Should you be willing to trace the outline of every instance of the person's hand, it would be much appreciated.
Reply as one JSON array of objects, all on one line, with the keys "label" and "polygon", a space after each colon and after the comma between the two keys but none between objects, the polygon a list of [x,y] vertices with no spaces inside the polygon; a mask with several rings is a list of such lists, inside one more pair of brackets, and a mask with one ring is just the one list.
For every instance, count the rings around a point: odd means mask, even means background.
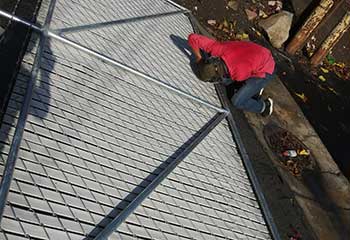
[{"label": "person's hand", "polygon": [[193,51],[195,58],[196,63],[198,63],[202,60],[202,56],[199,49],[197,49],[193,50]]},{"label": "person's hand", "polygon": [[202,60],[202,56],[198,57],[196,55],[196,63],[198,63]]}]

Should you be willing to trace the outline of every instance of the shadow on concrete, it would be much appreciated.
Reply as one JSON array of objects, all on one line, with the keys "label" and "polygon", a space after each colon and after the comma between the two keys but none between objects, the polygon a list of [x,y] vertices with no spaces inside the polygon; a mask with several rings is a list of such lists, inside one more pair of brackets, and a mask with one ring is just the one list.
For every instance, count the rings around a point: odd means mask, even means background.
[{"label": "shadow on concrete", "polygon": [[308,189],[313,195],[313,201],[314,201],[321,206],[321,208],[327,212],[330,218],[332,225],[337,233],[342,237],[344,237],[339,239],[347,239],[350,235],[350,227],[348,224],[349,219],[344,219],[344,211],[350,213],[350,209],[346,209],[341,206],[336,206],[334,202],[327,192],[327,188],[333,186],[327,186],[327,185],[324,179],[324,174],[331,174],[338,175],[335,173],[325,173],[321,172],[317,165],[314,170],[305,170],[302,175],[302,180],[305,185]]}]

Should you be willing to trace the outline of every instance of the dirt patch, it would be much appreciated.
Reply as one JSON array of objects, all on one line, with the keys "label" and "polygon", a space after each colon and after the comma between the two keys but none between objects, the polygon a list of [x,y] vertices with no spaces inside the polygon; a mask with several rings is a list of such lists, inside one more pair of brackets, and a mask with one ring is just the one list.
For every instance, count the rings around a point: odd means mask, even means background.
[{"label": "dirt patch", "polygon": [[304,169],[312,169],[315,164],[315,161],[312,156],[310,151],[307,146],[300,141],[297,137],[290,132],[282,128],[277,126],[277,124],[267,124],[263,130],[265,139],[268,144],[270,148],[275,154],[278,158],[283,167],[296,177],[300,177]]}]

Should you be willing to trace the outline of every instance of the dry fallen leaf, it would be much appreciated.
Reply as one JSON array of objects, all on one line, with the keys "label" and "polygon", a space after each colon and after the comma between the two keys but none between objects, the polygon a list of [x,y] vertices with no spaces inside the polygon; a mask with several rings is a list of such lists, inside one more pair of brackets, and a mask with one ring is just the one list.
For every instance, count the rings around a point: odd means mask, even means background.
[{"label": "dry fallen leaf", "polygon": [[324,81],[325,83],[326,79],[324,76],[320,75],[319,78],[323,83]]},{"label": "dry fallen leaf", "polygon": [[298,94],[300,93],[295,93],[295,95],[301,99],[304,103],[307,102],[308,99],[307,98],[304,93]]},{"label": "dry fallen leaf", "polygon": [[328,87],[328,89],[336,95],[340,95],[339,94],[337,91],[336,92],[334,88]]},{"label": "dry fallen leaf", "polygon": [[327,73],[329,73],[329,70],[325,68],[321,67],[320,70],[321,68],[322,72]]}]

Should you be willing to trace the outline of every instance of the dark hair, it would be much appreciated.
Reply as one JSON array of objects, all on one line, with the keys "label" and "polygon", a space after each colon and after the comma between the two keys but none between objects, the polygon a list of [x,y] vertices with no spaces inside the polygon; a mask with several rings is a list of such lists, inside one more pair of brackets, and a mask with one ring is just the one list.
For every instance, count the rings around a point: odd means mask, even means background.
[{"label": "dark hair", "polygon": [[215,57],[211,57],[211,58],[205,60],[201,60],[198,64],[198,71],[199,79],[206,82],[219,82],[226,72],[224,62],[219,58]]}]

